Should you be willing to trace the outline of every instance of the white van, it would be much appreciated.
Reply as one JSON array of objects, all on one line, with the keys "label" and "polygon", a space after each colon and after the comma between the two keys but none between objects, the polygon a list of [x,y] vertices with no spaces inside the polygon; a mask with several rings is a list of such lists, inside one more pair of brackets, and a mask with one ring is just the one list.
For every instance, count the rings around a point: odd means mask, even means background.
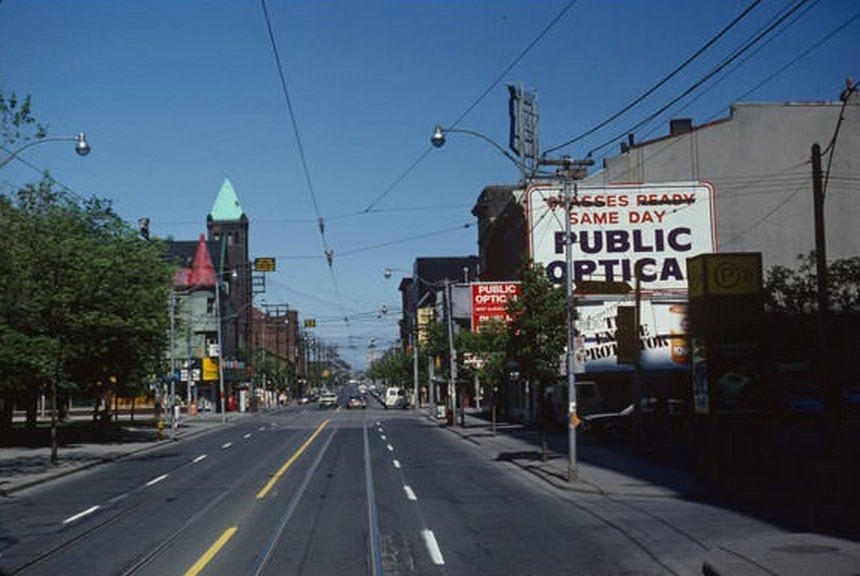
[{"label": "white van", "polygon": [[405,408],[408,406],[404,389],[400,387],[390,387],[386,389],[384,403],[386,408]]}]

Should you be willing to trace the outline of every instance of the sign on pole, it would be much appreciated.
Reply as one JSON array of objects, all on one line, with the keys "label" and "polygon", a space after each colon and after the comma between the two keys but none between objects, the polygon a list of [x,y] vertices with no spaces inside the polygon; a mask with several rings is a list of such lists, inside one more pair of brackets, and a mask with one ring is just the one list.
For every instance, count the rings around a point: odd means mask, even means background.
[{"label": "sign on pole", "polygon": [[543,265],[551,279],[562,284],[566,276],[565,249],[565,217],[570,219],[574,283],[586,280],[629,283],[634,280],[635,265],[639,262],[643,264],[642,290],[668,290],[682,292],[687,290],[686,259],[700,254],[714,251],[716,234],[713,204],[713,189],[709,183],[677,183],[603,186],[599,187],[579,186],[572,200],[569,214],[565,215],[565,204],[560,185],[545,184],[533,185],[527,190],[530,255],[534,261]]},{"label": "sign on pole", "polygon": [[520,294],[520,283],[515,281],[506,282],[477,282],[471,284],[472,318],[472,332],[479,331],[481,324],[492,319],[498,319],[506,323],[510,322],[511,318],[507,312],[507,305],[509,300],[514,299]]}]

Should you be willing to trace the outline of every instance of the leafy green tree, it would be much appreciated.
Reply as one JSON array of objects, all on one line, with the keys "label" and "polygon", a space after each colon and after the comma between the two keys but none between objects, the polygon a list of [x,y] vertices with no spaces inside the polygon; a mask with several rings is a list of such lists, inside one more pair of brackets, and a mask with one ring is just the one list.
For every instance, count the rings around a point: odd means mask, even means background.
[{"label": "leafy green tree", "polygon": [[526,262],[521,270],[521,292],[518,298],[509,303],[509,312],[513,319],[509,329],[508,350],[509,357],[516,362],[521,375],[529,381],[537,392],[539,417],[542,441],[542,456],[546,458],[550,410],[545,393],[559,378],[560,362],[567,343],[566,318],[566,292],[552,283],[541,266]]},{"label": "leafy green tree", "polygon": [[0,321],[0,389],[6,397],[23,394],[33,400],[39,392],[48,392],[55,398],[70,389],[91,397],[106,393],[111,385],[140,388],[154,375],[163,373],[169,321],[166,304],[173,273],[160,243],[139,241],[136,231],[121,220],[104,199],[81,200],[53,190],[48,177],[37,185],[27,185],[13,198],[3,197],[0,203]]},{"label": "leafy green tree", "polygon": [[[817,311],[817,277],[815,252],[805,255],[798,255],[798,267],[794,269],[783,266],[774,266],[768,270],[764,284],[766,310],[790,314],[808,314]],[[847,314],[860,313],[860,257],[832,261],[828,266],[828,296],[831,307],[835,311]]]},{"label": "leafy green tree", "polygon": [[510,335],[507,325],[499,318],[482,323],[479,332],[462,331],[458,344],[458,349],[473,354],[479,361],[478,367],[472,370],[483,384],[485,390],[489,390],[493,421],[495,425],[496,411],[498,404],[498,398],[504,394],[505,372],[507,361],[507,352]]},{"label": "leafy green tree", "polygon": [[0,88],[0,143],[5,146],[25,144],[28,140],[44,138],[46,134],[46,127],[38,123],[32,112],[32,100],[29,95],[23,98],[18,98],[14,92],[7,95]]}]

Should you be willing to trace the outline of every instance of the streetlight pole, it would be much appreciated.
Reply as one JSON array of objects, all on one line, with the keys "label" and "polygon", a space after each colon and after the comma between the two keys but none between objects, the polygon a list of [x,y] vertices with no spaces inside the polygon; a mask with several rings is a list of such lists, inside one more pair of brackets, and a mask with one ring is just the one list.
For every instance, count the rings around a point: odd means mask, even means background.
[{"label": "streetlight pole", "polygon": [[[575,330],[574,326],[575,314],[573,295],[573,275],[570,215],[572,181],[575,189],[575,181],[584,177],[588,166],[593,165],[593,159],[573,160],[565,156],[559,159],[541,158],[536,159],[536,166],[558,166],[557,175],[562,180],[565,212],[565,252],[566,314],[567,348],[565,358],[567,372],[569,405],[568,410],[568,426],[569,446],[568,481],[574,481],[577,475],[576,432],[576,411],[577,405],[575,381]],[[526,165],[514,157],[496,142],[481,133],[464,129],[445,128],[436,124],[431,140],[434,147],[441,148],[446,142],[445,134],[453,132],[475,136],[489,143],[519,168],[524,180],[529,171]]]},{"label": "streetlight pole", "polygon": [[90,153],[91,147],[87,141],[84,133],[82,132],[77,135],[70,137],[51,137],[34,140],[27,143],[13,151],[9,152],[8,156],[0,161],[0,170],[12,161],[17,158],[20,153],[32,147],[46,142],[69,141],[75,142],[75,151],[80,156],[85,156]]},{"label": "streetlight pole", "polygon": [[219,406],[221,414],[221,419],[222,423],[226,423],[225,401],[224,392],[224,380],[222,340],[222,318],[221,309],[220,284],[222,280],[220,275],[216,275],[215,292],[215,297],[218,349]]},{"label": "streetlight pole", "polygon": [[576,180],[585,176],[587,166],[593,165],[593,160],[572,160],[566,156],[559,159],[538,159],[538,165],[558,166],[558,175],[562,180],[565,211],[565,273],[566,295],[566,327],[567,337],[566,362],[568,397],[569,402],[568,411],[568,441],[569,445],[568,464],[568,481],[573,482],[577,477],[577,448],[576,444],[577,400],[575,372],[575,307],[573,291],[573,260],[571,243],[571,220],[570,216],[572,199],[571,189],[576,196]]}]

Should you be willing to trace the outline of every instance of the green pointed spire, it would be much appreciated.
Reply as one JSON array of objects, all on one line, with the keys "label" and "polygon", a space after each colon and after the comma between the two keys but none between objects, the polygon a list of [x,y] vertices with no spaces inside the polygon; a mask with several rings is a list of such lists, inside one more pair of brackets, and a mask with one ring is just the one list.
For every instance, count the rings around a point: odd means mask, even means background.
[{"label": "green pointed spire", "polygon": [[211,211],[210,214],[214,221],[236,221],[240,220],[243,214],[243,210],[233,187],[228,178],[225,178]]}]

